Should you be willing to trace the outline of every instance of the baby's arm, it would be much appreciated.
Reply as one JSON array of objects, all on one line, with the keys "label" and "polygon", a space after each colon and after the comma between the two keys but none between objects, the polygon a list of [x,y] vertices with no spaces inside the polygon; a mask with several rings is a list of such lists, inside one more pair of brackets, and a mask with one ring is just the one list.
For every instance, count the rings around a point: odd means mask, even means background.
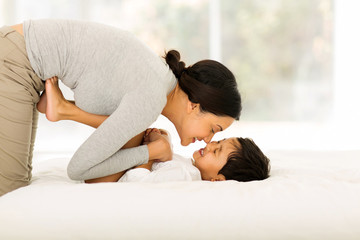
[{"label": "baby's arm", "polygon": [[[147,170],[151,171],[153,163],[154,163],[154,160],[150,160],[149,162],[148,160],[148,163],[134,167],[135,168],[140,168],[149,169]],[[125,170],[124,173],[126,172]]]}]

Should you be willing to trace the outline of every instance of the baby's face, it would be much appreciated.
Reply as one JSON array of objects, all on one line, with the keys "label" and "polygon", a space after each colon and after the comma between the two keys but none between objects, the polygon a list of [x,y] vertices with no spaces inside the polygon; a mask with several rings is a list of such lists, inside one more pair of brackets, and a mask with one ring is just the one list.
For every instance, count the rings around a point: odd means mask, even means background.
[{"label": "baby's face", "polygon": [[227,162],[228,157],[230,153],[236,150],[234,146],[239,145],[239,143],[236,138],[230,138],[219,141],[215,142],[215,141],[208,143],[206,147],[194,152],[193,157],[194,161],[194,165],[200,170],[202,179],[205,180],[225,180],[224,176],[218,173],[224,166]]}]

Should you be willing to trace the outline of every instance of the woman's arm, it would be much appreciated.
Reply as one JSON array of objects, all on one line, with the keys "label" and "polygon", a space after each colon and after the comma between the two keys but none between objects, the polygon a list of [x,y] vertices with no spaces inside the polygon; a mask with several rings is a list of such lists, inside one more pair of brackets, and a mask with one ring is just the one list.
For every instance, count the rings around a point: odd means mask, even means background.
[{"label": "woman's arm", "polygon": [[[65,99],[58,85],[58,77],[53,77],[46,80],[45,86],[46,90],[43,93],[39,102],[37,105],[37,109],[41,112],[46,114],[47,119],[51,121],[68,120],[72,120],[96,128],[97,128],[110,116],[89,113],[84,111],[75,105],[73,101],[69,101]],[[157,141],[153,141],[147,144],[149,156],[149,160],[157,160],[164,161],[168,160],[172,158],[172,152],[168,143],[165,138],[158,138]],[[130,143],[126,143],[121,149],[132,148],[140,145],[142,142],[137,139]]]},{"label": "woman's arm", "polygon": [[[85,180],[85,183],[90,183],[109,182],[117,182],[124,174],[127,170],[107,176],[93,179]],[[135,147],[141,145],[143,139],[145,134],[145,131],[144,131],[133,138],[126,143],[122,148],[123,149]],[[148,164],[147,164],[141,165],[137,167],[143,167],[147,168],[150,166],[150,169],[148,170],[151,170],[151,166],[153,161],[149,161]],[[149,165],[150,164],[151,162],[151,165]]]},{"label": "woman's arm", "polygon": [[[75,105],[73,101],[66,100],[63,96],[58,84],[58,77],[54,77],[46,80],[46,89],[43,93],[40,100],[37,105],[37,109],[42,113],[45,113],[47,117],[50,121],[69,120],[73,120],[96,128],[100,126],[109,116],[92,114],[82,110]],[[148,136],[147,141],[150,162],[136,167],[139,168],[145,168],[150,170],[153,163],[153,159],[159,159],[164,145],[166,142],[162,139],[158,138],[156,143],[154,138],[151,142]],[[92,179],[85,180],[85,183],[114,182],[118,181],[123,176],[126,170],[108,176]],[[127,142],[121,149],[133,148],[141,145],[146,132],[142,132]],[[148,130],[147,135],[151,132]],[[46,91],[50,92],[48,95]]]},{"label": "woman's arm", "polygon": [[[169,137],[167,132],[165,130],[153,128],[154,129],[148,129],[133,138],[128,142],[124,145],[122,149],[135,147],[141,145],[142,143],[144,144],[148,144],[157,140],[162,136]],[[107,176],[93,179],[85,180],[85,183],[89,183],[110,182],[116,182],[124,175],[127,170]],[[154,160],[149,160],[148,163],[134,167],[137,168],[143,168],[147,169],[151,171]]]},{"label": "woman's arm", "polygon": [[[114,171],[109,172],[114,178],[119,176],[115,173],[116,170],[121,171],[125,169],[132,168],[136,163],[146,162],[154,159],[163,161],[170,160],[172,156],[171,144],[166,139],[161,137],[155,141],[151,142],[145,146],[134,145],[130,148],[124,149],[126,142],[122,143],[131,132],[141,131],[142,126],[147,122],[153,121],[148,116],[140,113],[140,109],[137,111],[129,107],[131,103],[139,101],[144,103],[148,106],[141,106],[141,108],[150,108],[154,105],[149,104],[148,97],[143,96],[146,93],[137,94],[139,93],[128,94],[124,96],[119,106],[111,116],[98,115],[89,113],[82,110],[64,98],[58,86],[57,78],[55,77],[46,81],[46,94],[42,97],[46,99],[45,110],[46,116],[50,121],[67,120],[73,120],[93,127],[98,128],[75,153],[68,166],[68,175],[74,179],[98,178],[100,172],[110,168]],[[139,119],[144,117],[144,121],[134,124],[130,119]],[[124,129],[114,129],[114,125],[124,126]],[[115,151],[111,156],[106,157],[111,151]],[[148,159],[140,159],[141,156],[146,156]],[[116,149],[117,146],[121,147],[121,151]],[[133,126],[127,130],[127,126]],[[101,156],[107,158],[102,160]],[[138,99],[142,97],[142,102]],[[84,161],[85,157],[89,160]]]}]

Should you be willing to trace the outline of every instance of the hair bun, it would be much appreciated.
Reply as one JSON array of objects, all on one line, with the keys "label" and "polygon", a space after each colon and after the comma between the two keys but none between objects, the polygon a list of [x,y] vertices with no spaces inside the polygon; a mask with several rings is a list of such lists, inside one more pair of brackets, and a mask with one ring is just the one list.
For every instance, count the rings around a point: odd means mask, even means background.
[{"label": "hair bun", "polygon": [[166,62],[177,78],[179,79],[181,75],[185,68],[185,63],[182,61],[180,61],[181,57],[179,52],[175,50],[171,50],[167,52],[164,58],[165,58]]}]

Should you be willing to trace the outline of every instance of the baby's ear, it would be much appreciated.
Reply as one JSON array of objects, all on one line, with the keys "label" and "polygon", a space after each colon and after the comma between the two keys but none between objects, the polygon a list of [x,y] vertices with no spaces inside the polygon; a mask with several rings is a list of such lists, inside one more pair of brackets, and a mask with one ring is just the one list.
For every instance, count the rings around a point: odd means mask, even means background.
[{"label": "baby's ear", "polygon": [[216,177],[211,179],[212,182],[217,181],[225,181],[226,179],[224,175],[220,174],[219,173]]}]

